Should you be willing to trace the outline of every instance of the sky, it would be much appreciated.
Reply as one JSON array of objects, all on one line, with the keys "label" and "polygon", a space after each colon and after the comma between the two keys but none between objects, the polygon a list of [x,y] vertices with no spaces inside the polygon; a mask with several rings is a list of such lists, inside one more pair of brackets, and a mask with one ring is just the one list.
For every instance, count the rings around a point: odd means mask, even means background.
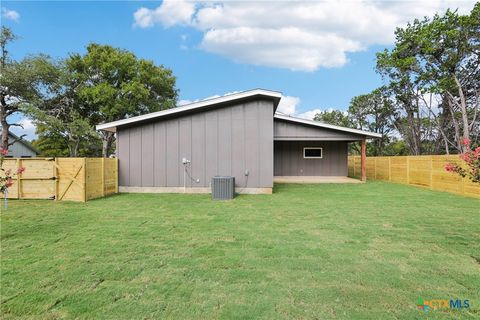
[{"label": "sky", "polygon": [[[375,71],[375,54],[393,45],[395,28],[405,26],[408,21],[444,12],[448,7],[466,14],[473,8],[475,1],[225,1],[203,1],[167,0],[163,1],[1,1],[1,24],[9,27],[21,38],[11,45],[10,52],[13,58],[19,60],[29,55],[43,53],[55,58],[65,58],[71,53],[84,53],[86,45],[92,42],[110,45],[132,51],[140,58],[148,59],[173,70],[179,91],[179,104],[255,88],[263,88],[282,92],[284,96],[279,107],[280,112],[311,119],[319,110],[339,109],[346,110],[353,96],[367,93],[382,85],[382,79]],[[25,127],[11,129],[17,134],[26,133],[29,140],[35,139],[35,128],[32,121],[16,114],[14,120],[19,120]]]}]

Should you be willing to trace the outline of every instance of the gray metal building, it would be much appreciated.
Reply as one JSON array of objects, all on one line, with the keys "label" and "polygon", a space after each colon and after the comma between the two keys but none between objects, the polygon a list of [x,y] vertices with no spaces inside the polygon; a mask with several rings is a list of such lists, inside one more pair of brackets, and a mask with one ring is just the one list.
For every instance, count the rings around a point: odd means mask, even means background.
[{"label": "gray metal building", "polygon": [[275,176],[347,176],[347,150],[348,142],[364,140],[368,137],[378,137],[374,133],[339,127],[282,115],[274,114],[281,98],[281,93],[267,90],[257,89],[198,102],[176,108],[98,125],[96,129],[117,132],[117,156],[119,160],[119,189],[124,192],[210,192],[210,180],[215,175],[235,176],[236,192],[245,193],[271,193]]},{"label": "gray metal building", "polygon": [[16,141],[7,149],[9,150],[8,157],[19,158],[27,158],[36,157],[40,152],[35,148],[27,141],[23,139],[19,140],[20,139],[19,137],[11,132],[9,132],[9,143],[13,141]]}]

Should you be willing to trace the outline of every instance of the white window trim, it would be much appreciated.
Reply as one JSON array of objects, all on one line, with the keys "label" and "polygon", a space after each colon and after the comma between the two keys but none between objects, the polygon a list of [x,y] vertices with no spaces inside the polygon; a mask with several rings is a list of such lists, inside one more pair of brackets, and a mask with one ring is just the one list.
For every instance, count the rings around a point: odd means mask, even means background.
[{"label": "white window trim", "polygon": [[[304,147],[303,150],[303,158],[306,159],[322,159],[323,157],[323,148],[321,147]],[[321,156],[319,157],[306,157],[305,154],[305,150],[307,149],[320,149],[321,151]]]}]

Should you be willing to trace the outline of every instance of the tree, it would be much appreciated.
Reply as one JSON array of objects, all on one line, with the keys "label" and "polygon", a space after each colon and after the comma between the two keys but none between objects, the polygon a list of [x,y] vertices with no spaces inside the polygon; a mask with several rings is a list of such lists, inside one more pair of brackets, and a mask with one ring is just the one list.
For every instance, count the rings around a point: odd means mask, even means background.
[{"label": "tree", "polygon": [[11,126],[16,126],[23,127],[18,123],[13,123],[9,121],[9,117],[18,112],[21,112],[22,107],[39,99],[42,95],[41,89],[38,85],[39,81],[44,75],[41,71],[42,57],[33,58],[29,57],[19,62],[12,60],[9,54],[8,45],[18,38],[9,28],[2,26],[0,37],[0,47],[1,51],[0,66],[0,121],[2,129],[0,147],[6,149],[15,142],[22,139],[25,135],[21,135],[18,140],[8,141],[8,133]]},{"label": "tree", "polygon": [[370,144],[369,153],[375,156],[383,155],[385,146],[389,139],[389,135],[393,127],[392,121],[393,109],[393,104],[389,97],[387,88],[382,87],[372,91],[371,93],[354,97],[351,102],[348,111],[349,114],[355,127],[361,130],[366,130],[382,134],[381,138],[375,140]]},{"label": "tree", "polygon": [[[441,108],[445,108],[446,112],[440,112],[444,118],[440,121],[436,121],[440,133],[448,151],[448,144],[452,145],[462,152],[465,147],[461,142],[464,138],[468,139],[478,136],[478,115],[480,90],[479,86],[480,70],[480,3],[476,3],[470,15],[461,16],[456,12],[448,10],[443,16],[436,15],[431,19],[416,20],[405,28],[398,28],[395,33],[396,39],[394,49],[377,54],[377,70],[390,81],[389,85],[396,99],[398,110],[402,111],[405,121],[401,123],[402,117],[397,117],[397,124],[407,143],[414,154],[421,154],[421,104],[426,102],[424,98],[425,94],[434,94],[442,98]],[[453,144],[444,125],[450,122],[454,132]],[[450,121],[444,121],[447,114]]]},{"label": "tree", "polygon": [[331,110],[327,111],[322,111],[316,114],[314,118],[315,121],[318,121],[334,125],[346,127],[350,127],[352,126],[352,122],[349,116],[348,112],[337,110]]},{"label": "tree", "polygon": [[[139,59],[131,52],[106,45],[93,44],[87,45],[87,51],[86,55],[72,54],[66,61],[66,66],[76,86],[75,90],[79,104],[86,112],[92,124],[103,123],[175,107],[178,92],[175,86],[176,79],[170,70],[162,66],[157,66],[151,61]],[[102,151],[103,156],[107,156],[111,150],[114,139],[113,133],[101,131],[101,137],[103,142]]]},{"label": "tree", "polygon": [[[94,111],[82,105],[78,98],[76,90],[78,86],[75,80],[71,75],[63,61],[56,61],[46,57],[41,57],[41,59],[37,58],[37,71],[43,75],[37,85],[41,88],[43,95],[32,103],[27,104],[23,106],[22,111],[30,117],[38,128],[39,138],[40,142],[46,136],[56,139],[55,145],[62,145],[67,148],[69,156],[76,157],[80,155],[80,148],[87,145],[94,145],[98,138],[98,133],[95,132],[93,125],[89,120],[89,117]],[[55,155],[62,155],[66,152],[55,152]],[[86,154],[90,156],[99,154]],[[45,153],[43,148],[39,148]]]},{"label": "tree", "polygon": [[[41,109],[34,108],[26,112],[35,119],[35,123],[42,126],[41,133],[47,133],[50,137],[50,143],[55,143],[68,148],[68,155],[72,157],[77,157],[81,155],[80,150],[82,147],[95,145],[95,141],[98,140],[98,135],[94,130],[91,124],[74,109],[63,106],[62,114],[54,115]],[[35,144],[40,147],[46,156],[59,156],[63,153],[61,149],[46,153],[45,150],[46,145],[39,144],[39,142],[45,142],[45,135],[42,135],[39,141]],[[88,156],[99,155],[90,152],[89,151]],[[46,131],[44,128],[48,128]]]}]

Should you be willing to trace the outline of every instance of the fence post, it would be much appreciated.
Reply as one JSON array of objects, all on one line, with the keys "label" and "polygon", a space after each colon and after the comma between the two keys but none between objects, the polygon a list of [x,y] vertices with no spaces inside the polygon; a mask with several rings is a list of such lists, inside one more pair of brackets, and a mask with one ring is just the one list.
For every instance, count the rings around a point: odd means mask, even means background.
[{"label": "fence post", "polygon": [[464,177],[460,177],[460,194],[465,195],[465,182],[466,182],[468,178]]},{"label": "fence post", "polygon": [[391,157],[388,157],[388,165],[389,177],[389,181],[391,181]]},{"label": "fence post", "polygon": [[86,202],[87,198],[86,194],[87,184],[87,173],[86,162],[87,164],[86,158],[82,158],[83,164],[83,171],[84,169],[83,176],[84,179],[83,184],[83,194],[82,198],[83,202]]},{"label": "fence post", "polygon": [[374,180],[377,180],[377,157],[374,157]]},{"label": "fence post", "polygon": [[118,164],[119,159],[117,158],[115,158],[115,175],[114,173],[115,179],[115,193],[118,193],[119,191],[119,187]]},{"label": "fence post", "polygon": [[55,164],[54,168],[54,172],[55,194],[55,201],[58,201],[59,195],[59,182],[58,165],[58,160],[56,157],[54,160]]},{"label": "fence post", "polygon": [[353,171],[353,177],[355,177],[356,176],[355,171],[355,156],[352,156]]},{"label": "fence post", "polygon": [[[17,199],[20,199],[21,192],[22,188],[21,177],[23,175],[17,175]],[[22,163],[21,159],[19,157],[16,162],[17,162],[17,168],[20,168]]]},{"label": "fence post", "polygon": [[434,189],[433,188],[433,158],[434,157],[430,156],[430,167],[429,184],[430,190]]},{"label": "fence post", "polygon": [[105,195],[105,159],[103,156],[101,159],[102,178],[101,182],[102,188],[102,197],[106,196]]},{"label": "fence post", "polygon": [[367,180],[366,167],[366,137],[363,137],[361,141],[361,178],[360,180],[364,182]]},{"label": "fence post", "polygon": [[409,156],[406,156],[406,162],[407,178],[407,184],[410,184],[410,173],[409,162],[410,162],[409,160]]}]

